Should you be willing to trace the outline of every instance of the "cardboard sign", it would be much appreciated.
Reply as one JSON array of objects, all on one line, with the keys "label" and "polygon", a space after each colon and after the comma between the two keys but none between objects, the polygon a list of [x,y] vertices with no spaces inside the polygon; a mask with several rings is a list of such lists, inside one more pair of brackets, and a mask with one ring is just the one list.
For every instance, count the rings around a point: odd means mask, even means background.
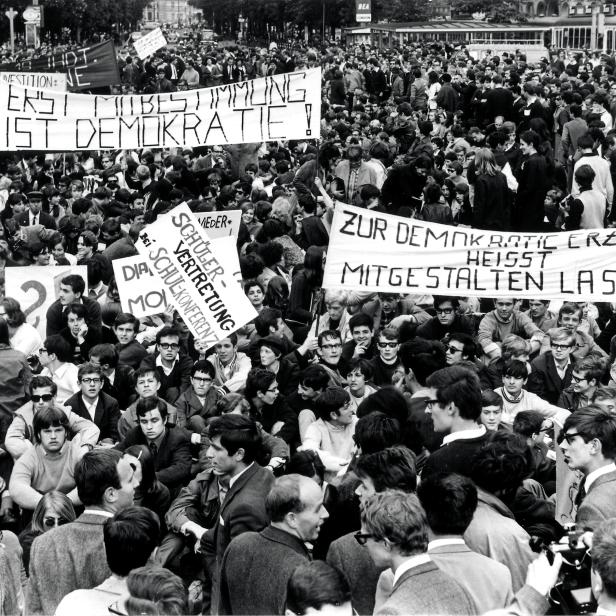
[{"label": "cardboard sign", "polygon": [[142,232],[136,245],[141,255],[145,258],[151,272],[158,280],[157,289],[164,289],[167,302],[172,302],[187,326],[196,338],[211,346],[255,318],[257,314],[236,279],[236,267],[239,268],[234,238],[228,236],[215,241],[210,239],[186,204],[181,204],[145,228]]},{"label": "cardboard sign", "polygon": [[140,59],[145,60],[150,55],[154,53],[158,50],[166,46],[167,42],[160,28],[157,28],[146,35],[145,35],[133,40],[133,45]]},{"label": "cardboard sign", "polygon": [[5,288],[7,297],[12,297],[18,301],[29,323],[37,329],[43,340],[46,336],[46,313],[51,305],[58,297],[61,279],[70,274],[76,274],[82,277],[86,283],[86,291],[88,287],[87,280],[87,266],[43,266],[5,267]]},{"label": "cardboard sign", "polygon": [[212,239],[228,236],[238,237],[242,213],[241,210],[229,210],[227,211],[221,211],[200,213],[196,213],[195,216],[209,237]]}]

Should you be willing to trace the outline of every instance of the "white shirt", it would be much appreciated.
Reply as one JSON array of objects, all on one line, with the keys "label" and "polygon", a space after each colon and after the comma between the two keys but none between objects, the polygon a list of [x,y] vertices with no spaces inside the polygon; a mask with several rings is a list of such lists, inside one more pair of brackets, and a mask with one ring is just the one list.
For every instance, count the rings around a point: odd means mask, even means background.
[{"label": "white shirt", "polygon": [[171,367],[169,368],[165,365],[162,362],[162,360],[161,355],[158,355],[155,362],[156,366],[157,366],[161,367],[166,376],[170,375],[179,359],[179,356],[176,356]]},{"label": "white shirt", "polygon": [[442,446],[446,445],[456,440],[463,440],[477,438],[483,436],[486,432],[486,427],[482,425],[475,429],[463,430],[446,435],[443,439]]},{"label": "white shirt", "polygon": [[85,396],[82,396],[82,399],[85,406],[93,422],[99,398],[97,395],[96,399],[91,403],[87,403]]},{"label": "white shirt", "polygon": [[11,348],[21,351],[27,357],[31,355],[38,354],[39,349],[43,346],[43,341],[38,331],[33,326],[28,323],[24,323],[18,327],[14,334],[10,339]]},{"label": "white shirt", "polygon": [[588,492],[592,484],[600,477],[611,472],[616,471],[616,466],[615,462],[607,465],[593,471],[587,475],[583,484],[585,490]]},{"label": "white shirt", "polygon": [[108,608],[120,600],[128,598],[129,594],[126,584],[126,578],[122,578],[112,575],[95,588],[74,590],[64,597],[56,609],[55,616],[71,616],[75,614],[86,614],[89,616],[108,616],[110,613]]},{"label": "white shirt", "polygon": [[98,515],[108,518],[113,518],[114,514],[108,511],[100,509],[85,509],[83,513],[83,514]]},{"label": "white shirt", "polygon": [[56,396],[56,400],[59,405],[63,405],[67,399],[80,390],[78,379],[78,369],[76,365],[66,362],[52,374],[50,370],[46,367],[42,370],[41,375],[50,377],[57,386],[58,390]]},{"label": "white shirt", "polygon": [[[40,212],[35,215],[33,214],[31,210],[29,210],[29,225],[27,226],[33,226],[34,224],[41,224],[40,221],[40,216],[41,212]],[[35,217],[36,219],[36,223],[34,221]]]},{"label": "white shirt", "polygon": [[116,370],[114,369],[108,376],[107,374],[107,378],[110,384],[113,385],[115,380]]},{"label": "white shirt", "polygon": [[428,551],[441,547],[452,545],[466,545],[464,539],[460,538],[444,538],[440,539],[436,539],[429,542],[428,547]]},{"label": "white shirt", "polygon": [[562,381],[565,377],[566,372],[568,368],[571,363],[570,359],[568,359],[567,362],[562,369],[558,366],[560,365],[554,361],[554,363],[557,373]]},{"label": "white shirt", "polygon": [[229,480],[229,491],[233,485],[237,480],[243,474],[249,469],[251,468],[254,463],[254,462],[249,465],[246,468],[236,475]]},{"label": "white shirt", "polygon": [[400,565],[396,570],[394,574],[393,582],[392,587],[394,587],[402,575],[406,572],[413,568],[425,563],[430,562],[430,556],[426,553],[418,555],[409,558]]}]

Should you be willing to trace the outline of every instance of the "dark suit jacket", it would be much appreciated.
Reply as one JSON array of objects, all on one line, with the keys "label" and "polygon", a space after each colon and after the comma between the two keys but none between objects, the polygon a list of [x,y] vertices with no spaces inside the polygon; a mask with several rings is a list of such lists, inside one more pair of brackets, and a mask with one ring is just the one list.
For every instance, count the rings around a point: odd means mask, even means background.
[{"label": "dark suit jacket", "polygon": [[259,532],[269,524],[269,518],[265,509],[265,499],[274,482],[273,474],[254,462],[234,483],[227,493],[221,507],[217,523],[204,534],[201,539],[201,549],[205,556],[205,565],[212,581],[213,614],[219,601],[219,574],[224,554],[232,539],[243,533],[250,531]]},{"label": "dark suit jacket", "polygon": [[[181,429],[166,427],[166,431],[155,457],[155,467],[157,479],[166,486],[173,494],[175,488],[181,487],[190,478],[191,462],[190,442],[187,432]],[[131,446],[137,444],[147,444],[147,440],[140,427],[139,425],[129,431],[126,436],[115,448],[124,451]]]},{"label": "dark suit jacket", "polygon": [[[166,375],[162,368],[156,365],[156,361],[158,354],[154,355],[147,355],[142,361],[140,367],[155,370],[158,374],[161,384],[159,392],[159,396],[164,397],[169,403],[175,403],[180,393],[186,390],[190,385],[190,373],[193,363],[190,357],[185,355],[180,354],[177,361],[169,375]],[[171,394],[170,390],[177,391],[177,394]]]},{"label": "dark suit jacket", "polygon": [[134,389],[134,370],[128,365],[119,364],[115,370],[114,384],[110,383],[109,379],[105,376],[102,391],[117,400],[120,410],[126,410],[131,403],[137,399],[137,395]]},{"label": "dark suit jacket", "polygon": [[[100,430],[100,440],[106,439],[110,439],[115,443],[119,441],[118,427],[118,422],[120,418],[120,412],[117,401],[115,399],[101,391],[99,395],[94,417],[94,422]],[[93,421],[83,401],[83,396],[80,391],[69,398],[65,403],[74,413],[88,420]]]},{"label": "dark suit jacket", "polygon": [[106,562],[103,538],[103,525],[108,518],[104,516],[83,513],[75,522],[60,526],[44,533],[35,539],[32,545],[30,560],[30,579],[26,600],[26,614],[53,614],[61,600],[66,594],[78,589],[90,589],[102,583],[111,573]]},{"label": "dark suit jacket", "polygon": [[595,530],[598,525],[605,520],[611,518],[616,517],[616,470],[599,477],[592,483],[578,509],[576,516],[576,524],[579,529],[586,530]]},{"label": "dark suit jacket", "polygon": [[486,112],[489,120],[493,122],[495,117],[501,115],[507,121],[513,120],[513,94],[508,88],[503,87],[501,88],[495,88],[489,91],[486,96]]},{"label": "dark suit jacket", "polygon": [[287,584],[289,579],[296,567],[309,561],[310,557],[306,547],[300,539],[282,530],[269,526],[259,533],[247,532],[232,540],[224,555],[221,568],[220,599],[218,614],[265,614],[283,614],[285,609]]},{"label": "dark suit jacket", "polygon": [[551,351],[545,353],[540,355],[531,362],[531,373],[529,376],[526,389],[531,392],[546,400],[551,404],[556,405],[562,391],[571,385],[572,364],[570,363],[566,370],[564,379],[561,379],[557,371]]},{"label": "dark suit jacket", "polygon": [[475,605],[468,594],[456,580],[444,573],[432,561],[414,567],[404,573],[396,583],[388,599],[374,614],[379,615],[405,615],[412,614],[431,615],[441,615],[450,614],[454,615],[472,614],[476,613]]},{"label": "dark suit jacket", "polygon": [[[53,217],[42,211],[37,214],[38,218],[38,222],[44,227],[48,229],[54,230],[58,229],[56,223]],[[28,209],[19,215],[15,217],[20,226],[29,226],[29,215],[30,213]]]}]

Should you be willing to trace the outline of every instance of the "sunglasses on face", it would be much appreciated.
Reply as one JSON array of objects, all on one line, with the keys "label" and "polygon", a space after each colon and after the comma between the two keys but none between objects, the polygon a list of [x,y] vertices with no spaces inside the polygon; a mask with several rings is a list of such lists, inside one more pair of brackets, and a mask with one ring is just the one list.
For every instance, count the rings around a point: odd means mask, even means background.
[{"label": "sunglasses on face", "polygon": [[45,394],[41,395],[33,395],[31,396],[31,400],[35,403],[42,401],[46,402],[50,402],[53,398],[53,394]]},{"label": "sunglasses on face", "polygon": [[51,517],[45,517],[43,521],[43,526],[47,529],[51,529],[64,524],[68,522],[68,520],[61,518],[56,518],[49,516]]},{"label": "sunglasses on face", "polygon": [[175,350],[179,349],[179,344],[175,343],[159,343],[159,345],[163,350],[167,350],[172,349],[170,350]]},{"label": "sunglasses on face", "polygon": [[392,349],[397,347],[399,343],[397,342],[378,342],[378,347],[381,348],[392,348]]}]

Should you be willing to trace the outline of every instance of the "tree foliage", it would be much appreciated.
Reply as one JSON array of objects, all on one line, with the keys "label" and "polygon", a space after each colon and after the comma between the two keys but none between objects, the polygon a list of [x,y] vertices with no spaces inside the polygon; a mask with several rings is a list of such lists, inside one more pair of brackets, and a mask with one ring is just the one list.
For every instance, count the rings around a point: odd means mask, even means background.
[{"label": "tree foliage", "polygon": [[[290,23],[300,27],[306,25],[317,30],[322,28],[324,8],[327,29],[355,24],[355,0],[189,0],[191,4],[203,10],[204,19],[213,24],[217,32],[236,32],[238,25],[237,19],[241,13],[248,21],[248,32],[254,35],[260,35],[267,31],[268,26],[282,32]],[[414,21],[427,19],[429,12],[429,0],[372,0],[372,21]]]},{"label": "tree foliage", "polygon": [[[44,6],[44,32],[58,33],[62,28],[69,28],[74,35],[80,33],[85,36],[97,33],[110,34],[114,29],[127,30],[135,27],[142,17],[144,8],[149,4],[150,0],[46,0],[40,4]],[[16,31],[23,29],[21,14],[27,6],[32,4],[31,0],[0,0],[1,17],[5,20],[0,27],[0,36],[5,35],[5,41],[8,36],[8,21],[3,13],[11,6],[20,13],[20,17],[15,20]]]},{"label": "tree foliage", "polygon": [[452,12],[454,16],[462,15],[465,16],[470,16],[474,13],[484,13],[488,21],[500,23],[506,23],[520,19],[520,14],[517,0],[452,0]]}]

